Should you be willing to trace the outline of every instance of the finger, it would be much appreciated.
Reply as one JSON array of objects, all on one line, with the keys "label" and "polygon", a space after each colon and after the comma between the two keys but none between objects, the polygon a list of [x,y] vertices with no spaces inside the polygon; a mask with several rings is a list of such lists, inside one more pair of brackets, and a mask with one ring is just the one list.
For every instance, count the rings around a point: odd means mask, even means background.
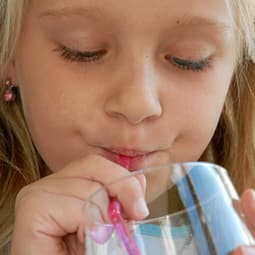
[{"label": "finger", "polygon": [[77,239],[76,235],[72,234],[70,235],[69,235],[65,237],[64,236],[64,240],[67,246],[69,251],[72,251],[72,254],[83,255],[85,255],[85,245],[77,240]]},{"label": "finger", "polygon": [[[104,184],[118,178],[121,176],[129,176],[130,174],[127,170],[111,162],[100,157],[89,157],[77,163],[76,162],[68,166],[64,169],[33,184],[28,186],[19,193],[16,205],[16,209],[19,210],[19,205],[26,201],[26,197],[37,192],[47,192],[56,195],[60,195],[67,196],[84,201],[99,188],[101,187],[99,183]],[[130,218],[135,218],[143,217],[139,212],[139,207],[137,211],[136,203],[139,203],[139,199],[143,199],[143,195],[144,178],[141,176],[137,178],[133,177],[126,181],[124,186],[117,186],[109,189],[109,193],[113,196],[117,196],[121,202],[125,210]],[[91,219],[94,219],[96,215],[103,218],[103,221],[109,222],[108,217],[108,196],[104,189],[100,193],[93,198],[93,202],[96,206],[97,210],[93,211]],[[89,225],[90,218],[87,220],[81,219],[81,221]],[[32,204],[30,208],[35,208]],[[83,234],[78,235],[82,238]],[[58,222],[57,217],[55,222]],[[52,206],[54,209],[54,202]]]},{"label": "finger", "polygon": [[113,227],[109,218],[108,217],[108,209],[109,199],[107,200],[107,204],[106,206],[102,206],[102,204],[98,205],[96,200],[94,203],[93,199],[89,199],[85,202],[84,211],[84,218],[85,232],[86,236],[90,236],[95,241],[102,244],[109,239],[109,238],[112,233],[113,229]]},{"label": "finger", "polygon": [[144,195],[145,195],[147,185],[147,181],[145,175],[143,174],[137,174],[136,177],[140,184]]},{"label": "finger", "polygon": [[[109,237],[111,233],[111,229],[107,228],[104,228],[105,223],[110,223],[108,216],[107,210],[109,202],[109,198],[106,190],[101,190],[96,197],[95,201],[93,201],[93,209],[88,210],[87,201],[88,194],[91,195],[95,191],[102,187],[100,184],[83,179],[71,178],[71,180],[62,178],[61,181],[59,179],[55,179],[51,183],[49,180],[42,182],[38,185],[35,185],[31,187],[26,187],[22,190],[17,199],[16,206],[16,211],[20,211],[20,207],[22,208],[27,201],[25,200],[31,200],[31,196],[35,196],[42,193],[42,192],[47,193],[54,195],[66,196],[69,198],[79,199],[83,204],[83,210],[82,208],[83,218],[81,219],[81,223],[91,229],[94,228],[95,224],[99,223],[103,226],[99,229],[93,229],[94,237],[102,243],[106,241]],[[84,240],[83,239],[84,232],[78,234],[80,240]],[[31,204],[31,208],[38,208],[37,204]],[[57,204],[53,204],[52,207],[57,206]],[[35,215],[39,212],[34,211]],[[84,191],[84,186],[86,188]],[[58,221],[56,218],[56,222]]]},{"label": "finger", "polygon": [[100,183],[91,181],[91,180],[83,178],[73,177],[55,177],[53,178],[50,176],[47,177],[42,179],[33,184],[28,185],[22,189],[19,193],[17,197],[17,201],[21,200],[25,196],[29,193],[34,191],[35,190],[40,190],[56,194],[63,195],[72,196],[76,198],[81,200],[85,200],[88,196],[90,196],[95,192],[103,186]]},{"label": "finger", "polygon": [[15,226],[12,241],[12,254],[19,255],[27,254],[26,255],[38,254],[39,255],[43,254],[56,255],[75,254],[68,251],[68,248],[62,238],[67,235],[73,233],[77,233],[77,240],[82,243],[84,242],[84,234],[83,215],[83,201],[72,197],[49,193],[47,192],[38,190],[38,191],[31,192],[26,195],[26,199],[22,199],[22,204],[19,205],[19,209],[15,213]]},{"label": "finger", "polygon": [[[82,222],[85,226],[88,225],[87,227],[94,226],[95,222],[99,220],[101,224],[110,222],[107,211],[109,202],[109,198],[106,190],[102,189],[98,194],[94,200],[93,203],[94,210],[91,210],[89,215],[86,205],[88,198],[96,191],[103,187],[98,183],[90,181],[86,179],[81,179],[74,177],[70,178],[55,178],[52,180],[49,178],[41,181],[35,185],[27,186],[18,194],[16,204],[16,211],[19,211],[20,206],[23,206],[23,201],[27,202],[26,199],[30,199],[31,194],[37,194],[43,192],[50,193],[48,194],[67,196],[70,198],[79,199],[84,206],[82,210],[84,215],[83,216]],[[32,208],[36,207],[30,202]],[[79,233],[82,235],[85,233]]]},{"label": "finger", "polygon": [[[100,183],[102,186],[112,182],[115,180],[125,176],[130,176],[130,173],[124,168],[102,157],[94,155],[96,156],[90,156],[70,164],[60,171],[37,182],[36,185],[32,185],[25,190],[29,193],[32,189],[37,188],[45,190],[57,194],[72,195],[76,197],[84,199],[84,200],[99,188],[96,183]],[[127,214],[134,219],[139,219],[145,217],[148,213],[143,201],[144,195],[145,183],[144,178],[141,176],[137,178],[133,177],[129,179],[123,187],[119,185],[115,186],[114,188],[110,187],[109,190],[110,195],[118,197],[122,204]],[[107,219],[107,205],[101,201],[96,204],[101,204],[104,209],[103,212],[104,218]],[[96,184],[88,189],[89,182],[93,182]],[[23,192],[19,197],[25,194]]]},{"label": "finger", "polygon": [[[87,199],[85,205],[84,209],[85,215],[86,234],[91,236],[95,242],[102,244],[106,242],[109,238],[114,230],[110,220],[108,214],[109,200],[108,196],[100,200],[104,203],[99,203],[98,196],[102,193],[106,194],[106,190],[107,186],[106,186]],[[146,185],[146,180],[144,175],[139,174],[132,177],[136,183],[136,178],[139,183],[142,189],[143,194],[145,193]],[[116,193],[118,189],[116,186],[114,190],[114,188],[110,186],[108,191],[109,195],[114,197],[118,196]],[[126,217],[125,210],[122,216]],[[127,178],[132,178],[129,174]],[[120,201],[122,199],[119,197]],[[127,188],[130,189],[130,186]],[[122,192],[118,191],[120,193]]]},{"label": "finger", "polygon": [[242,194],[240,204],[241,202],[242,213],[243,211],[245,221],[250,230],[254,237],[255,235],[255,220],[254,222],[255,214],[255,195],[253,190],[249,189],[250,190],[247,190]]},{"label": "finger", "polygon": [[[19,210],[19,207],[30,193],[42,191],[54,194],[62,195],[72,197],[81,200],[84,204],[88,197],[89,197],[102,187],[102,185],[96,182],[90,181],[86,179],[76,178],[75,176],[70,178],[54,178],[53,180],[49,178],[44,180],[40,180],[39,182],[35,184],[29,185],[22,189],[19,193],[16,200],[16,210]],[[94,202],[102,212],[103,218],[105,222],[109,222],[107,213],[108,203],[108,195],[104,189],[97,196]]]},{"label": "finger", "polygon": [[[90,179],[102,184],[102,185],[106,185],[115,181],[122,178],[127,178],[115,184],[107,186],[107,189],[110,195],[118,197],[126,213],[130,218],[135,219],[142,219],[148,215],[148,211],[147,206],[144,199],[144,193],[143,188],[140,184],[145,182],[142,181],[142,177],[137,178],[133,176],[130,177],[131,173],[124,168],[102,157],[96,155],[92,155],[79,161],[73,163],[59,173],[59,175],[64,176],[72,177],[76,176]],[[72,171],[69,170],[71,167]]]},{"label": "finger", "polygon": [[[107,186],[106,187],[111,197],[117,197],[120,202],[122,206],[124,211],[128,218],[135,219],[137,220],[142,219],[148,215],[148,209],[145,200],[144,195],[144,191],[140,183],[136,177],[128,175],[124,178],[122,178],[115,182]],[[142,178],[139,179],[142,180]]]},{"label": "finger", "polygon": [[170,183],[172,171],[171,159],[171,155],[168,153],[159,153],[152,155],[151,154],[150,160],[146,161],[144,165],[143,166],[143,174],[146,181],[146,193],[145,195],[147,203],[149,203],[155,199],[168,189]]},{"label": "finger", "polygon": [[255,247],[253,246],[241,246],[243,247],[238,247],[235,251],[231,252],[231,255],[250,255],[254,254],[255,255]]},{"label": "finger", "polygon": [[111,182],[116,179],[122,176],[126,176],[129,172],[124,168],[117,164],[100,156],[96,155],[90,155],[86,157],[71,163],[61,170],[52,175],[52,177],[74,177],[83,178],[96,181],[105,184]]}]

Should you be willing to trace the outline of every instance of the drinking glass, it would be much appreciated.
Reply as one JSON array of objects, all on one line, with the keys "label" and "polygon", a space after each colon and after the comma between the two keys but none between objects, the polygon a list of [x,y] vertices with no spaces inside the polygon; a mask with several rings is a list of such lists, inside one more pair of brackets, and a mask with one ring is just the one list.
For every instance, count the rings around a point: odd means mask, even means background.
[{"label": "drinking glass", "polygon": [[[239,197],[228,175],[227,170],[220,166],[214,164],[202,162],[186,162],[184,163],[167,164],[132,172],[130,176],[121,178],[100,189],[85,201],[84,211],[86,255],[182,255],[186,254],[193,255],[226,255],[241,245],[250,245],[255,243],[244,222],[242,214],[235,205],[238,204]],[[118,204],[118,199],[108,197],[109,186],[121,185],[130,178],[138,178],[142,177],[146,179],[146,186],[145,197],[150,213],[148,217],[143,220],[137,221],[125,217],[125,211],[118,215],[118,208],[116,221],[112,220],[112,215],[104,217],[105,221],[99,220],[98,214],[102,215],[109,211],[113,202]]]}]

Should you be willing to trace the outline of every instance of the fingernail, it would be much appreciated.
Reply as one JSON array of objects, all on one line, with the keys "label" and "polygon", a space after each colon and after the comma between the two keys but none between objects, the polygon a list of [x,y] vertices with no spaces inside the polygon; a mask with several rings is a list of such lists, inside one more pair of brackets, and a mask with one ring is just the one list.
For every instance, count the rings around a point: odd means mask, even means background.
[{"label": "fingernail", "polygon": [[149,211],[145,200],[142,196],[137,202],[135,206],[135,212],[138,218],[144,218],[148,216],[149,215]]},{"label": "fingernail", "polygon": [[113,227],[111,225],[107,225],[101,224],[103,225],[97,225],[95,226],[90,230],[90,234],[93,239],[96,243],[103,244],[110,238],[113,231]]},{"label": "fingernail", "polygon": [[93,222],[92,226],[89,226],[89,233],[93,240],[98,243],[101,244],[105,243],[110,237],[113,230],[112,226],[110,225],[105,224],[103,220],[100,212],[98,208],[97,207],[93,207],[93,209],[91,209],[91,213],[93,218]]},{"label": "fingernail", "polygon": [[254,247],[244,246],[241,248],[241,252],[243,252],[240,254],[250,255],[254,255],[255,253],[255,248]]},{"label": "fingernail", "polygon": [[253,200],[255,201],[255,190],[251,190],[253,191],[251,192]]}]

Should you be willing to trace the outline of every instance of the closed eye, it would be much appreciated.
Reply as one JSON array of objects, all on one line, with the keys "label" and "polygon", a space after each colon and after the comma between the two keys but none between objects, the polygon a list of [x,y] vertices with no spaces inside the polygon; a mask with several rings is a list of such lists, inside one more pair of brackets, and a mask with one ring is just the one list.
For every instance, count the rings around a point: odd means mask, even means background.
[{"label": "closed eye", "polygon": [[103,56],[107,54],[107,50],[106,49],[102,49],[91,51],[82,51],[72,50],[64,46],[60,46],[57,48],[53,50],[59,52],[61,57],[68,61],[75,62],[73,61],[80,62],[91,62],[96,61],[102,58]]},{"label": "closed eye", "polygon": [[192,71],[203,71],[205,68],[210,67],[211,62],[212,60],[212,56],[208,57],[204,59],[198,60],[189,60],[180,58],[173,56],[165,56],[165,59],[172,64],[178,68],[183,70]]}]

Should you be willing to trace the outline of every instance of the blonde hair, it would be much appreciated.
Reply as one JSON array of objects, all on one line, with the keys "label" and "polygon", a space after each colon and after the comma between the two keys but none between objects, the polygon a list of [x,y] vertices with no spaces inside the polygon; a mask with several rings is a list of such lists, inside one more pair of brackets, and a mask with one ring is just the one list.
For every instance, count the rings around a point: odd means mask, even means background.
[{"label": "blonde hair", "polygon": [[[226,109],[222,114],[214,136],[200,160],[215,162],[227,168],[232,179],[239,192],[248,187],[254,187],[255,183],[255,121],[254,117],[255,72],[254,56],[255,52],[254,46],[255,38],[254,20],[255,16],[254,5],[254,0],[232,0],[227,2],[232,11],[240,46],[238,53],[238,61],[229,92],[227,96],[225,105]],[[14,208],[15,198],[18,192],[23,186],[35,181],[45,175],[45,165],[36,150],[31,139],[22,111],[22,103],[19,96],[17,100],[11,104],[3,102],[2,97],[0,99],[0,214],[0,254],[8,254],[8,243],[10,243],[14,217]],[[2,85],[5,78],[5,72],[8,65],[12,60],[15,53],[15,48],[22,25],[22,20],[28,0],[0,0],[0,81]],[[0,86],[1,96],[3,92],[3,86]]]},{"label": "blonde hair", "polygon": [[[0,86],[0,169],[0,254],[9,254],[7,243],[10,243],[14,219],[14,210],[15,198],[18,192],[22,187],[39,179],[43,174],[44,165],[33,144],[23,115],[21,101],[18,95],[16,102],[8,105],[2,99],[4,86]],[[15,48],[21,28],[23,14],[28,0],[0,0],[0,84],[4,83],[5,71],[12,58],[15,53]]]}]

